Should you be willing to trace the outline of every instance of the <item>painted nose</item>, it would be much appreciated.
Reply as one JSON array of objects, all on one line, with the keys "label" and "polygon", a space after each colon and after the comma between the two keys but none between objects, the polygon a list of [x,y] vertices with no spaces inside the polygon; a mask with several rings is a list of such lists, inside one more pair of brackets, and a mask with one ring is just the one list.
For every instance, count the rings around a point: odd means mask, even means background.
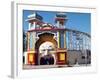
[{"label": "painted nose", "polygon": [[44,55],[47,55],[48,54],[48,50],[45,50]]}]

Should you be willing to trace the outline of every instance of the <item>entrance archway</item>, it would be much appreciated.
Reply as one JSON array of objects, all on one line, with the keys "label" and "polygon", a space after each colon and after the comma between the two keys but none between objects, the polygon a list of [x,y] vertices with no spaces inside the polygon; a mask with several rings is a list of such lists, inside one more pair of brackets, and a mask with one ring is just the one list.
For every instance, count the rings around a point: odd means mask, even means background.
[{"label": "entrance archway", "polygon": [[38,66],[39,64],[42,65],[47,65],[47,64],[51,65],[52,64],[56,64],[56,57],[55,59],[56,55],[55,53],[56,53],[57,46],[57,42],[54,38],[54,34],[48,33],[44,33],[40,35],[39,34],[39,39],[37,41],[35,45],[35,49],[37,50],[37,61],[36,59]]}]

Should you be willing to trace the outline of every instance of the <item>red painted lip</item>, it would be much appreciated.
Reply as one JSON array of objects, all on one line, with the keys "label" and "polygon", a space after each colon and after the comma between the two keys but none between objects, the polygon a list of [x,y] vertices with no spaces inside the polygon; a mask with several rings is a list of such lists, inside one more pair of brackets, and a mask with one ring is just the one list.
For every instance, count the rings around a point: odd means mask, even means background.
[{"label": "red painted lip", "polygon": [[36,29],[28,30],[28,32],[37,31],[58,31],[56,30],[60,31],[61,30],[66,31],[68,29],[64,28],[53,28],[49,29]]}]

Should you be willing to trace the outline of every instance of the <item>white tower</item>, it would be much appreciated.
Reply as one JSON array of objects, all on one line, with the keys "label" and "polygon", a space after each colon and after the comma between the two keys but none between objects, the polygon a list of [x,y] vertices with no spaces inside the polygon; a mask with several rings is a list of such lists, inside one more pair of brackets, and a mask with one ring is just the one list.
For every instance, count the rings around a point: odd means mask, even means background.
[{"label": "white tower", "polygon": [[43,22],[42,23],[43,18],[38,14],[35,12],[33,14],[29,15],[27,20],[25,20],[29,22],[29,30],[33,29],[40,28],[40,26],[41,26]]},{"label": "white tower", "polygon": [[66,20],[69,20],[65,17],[67,17],[66,14],[67,13],[64,13],[60,12],[62,13],[57,13],[55,18],[56,26],[59,28],[65,28],[65,26],[64,26],[66,22]]},{"label": "white tower", "polygon": [[61,13],[57,13],[55,19],[56,25],[59,30],[57,33],[57,40],[59,44],[58,48],[66,48],[66,29],[65,24],[68,19],[67,18],[66,13],[65,13],[59,12]]}]

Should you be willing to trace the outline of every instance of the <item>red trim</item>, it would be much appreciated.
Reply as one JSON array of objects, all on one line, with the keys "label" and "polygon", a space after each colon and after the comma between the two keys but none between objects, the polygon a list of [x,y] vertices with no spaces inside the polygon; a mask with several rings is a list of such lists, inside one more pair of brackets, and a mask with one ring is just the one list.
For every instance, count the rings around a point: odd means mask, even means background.
[{"label": "red trim", "polygon": [[66,18],[62,18],[58,17],[60,18],[54,18],[57,20],[66,20]]},{"label": "red trim", "polygon": [[28,30],[28,32],[37,31],[63,31],[61,30],[65,31],[68,29],[63,28],[52,28],[50,29],[36,29]]},{"label": "red trim", "polygon": [[30,51],[29,45],[27,51]]},{"label": "red trim", "polygon": [[66,48],[56,48],[59,50],[66,50]]},{"label": "red trim", "polygon": [[[63,65],[66,64],[67,57],[66,56],[66,52],[59,52],[57,54],[57,64],[58,64],[62,65],[63,63]],[[62,54],[63,53],[65,56],[65,60],[60,60],[60,53]]]}]

